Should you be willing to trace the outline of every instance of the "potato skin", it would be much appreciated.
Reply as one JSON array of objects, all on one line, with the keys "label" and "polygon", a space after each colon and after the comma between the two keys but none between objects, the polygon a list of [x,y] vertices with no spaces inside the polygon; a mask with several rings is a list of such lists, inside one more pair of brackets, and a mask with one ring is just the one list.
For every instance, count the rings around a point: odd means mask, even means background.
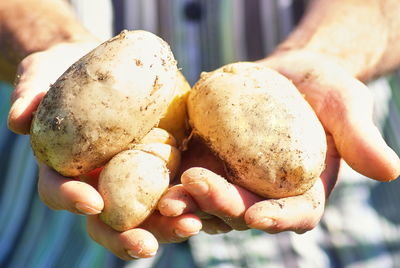
[{"label": "potato skin", "polygon": [[184,141],[190,134],[190,129],[187,116],[187,110],[186,106],[187,100],[191,87],[190,85],[182,73],[178,70],[175,92],[174,96],[166,112],[160,120],[158,127],[166,130],[170,133],[175,137],[177,141],[180,147]]},{"label": "potato skin", "polygon": [[125,31],[102,44],[73,64],[52,86],[41,102],[34,116],[31,128],[31,142],[34,153],[38,159],[65,176],[77,176],[88,172],[103,165],[116,154],[129,148],[130,144],[139,142],[158,122],[167,109],[168,105],[173,97],[177,71],[176,62],[168,45],[161,39],[153,34],[143,31]]},{"label": "potato skin", "polygon": [[271,198],[280,198],[302,194],[312,186],[323,170],[326,151],[326,138],[323,128],[312,109],[292,83],[280,74],[262,65],[254,63],[242,62],[225,66],[213,72],[203,74],[200,80],[194,85],[188,98],[188,107],[189,119],[195,135],[198,135],[225,164],[230,181],[264,197]]},{"label": "potato skin", "polygon": [[138,149],[144,152],[150,153],[156,156],[165,161],[166,168],[168,169],[170,175],[170,179],[173,180],[177,173],[181,162],[181,154],[180,150],[175,147],[170,145],[171,144],[155,143],[151,143],[147,144],[140,144],[135,146],[135,149]]},{"label": "potato skin", "polygon": [[159,157],[150,153],[139,150],[132,149],[120,153],[113,157],[101,172],[99,179],[98,189],[104,200],[104,208],[100,215],[101,220],[117,231],[125,231],[134,228],[144,221],[154,210],[160,198],[169,186],[169,172],[165,165],[165,161]]}]

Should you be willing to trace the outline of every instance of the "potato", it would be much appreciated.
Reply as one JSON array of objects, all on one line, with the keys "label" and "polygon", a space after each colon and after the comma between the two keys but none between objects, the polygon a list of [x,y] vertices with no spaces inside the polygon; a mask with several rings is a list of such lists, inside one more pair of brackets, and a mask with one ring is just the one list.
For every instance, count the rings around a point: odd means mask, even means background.
[{"label": "potato", "polygon": [[166,130],[174,136],[178,143],[180,147],[184,140],[189,136],[190,132],[190,128],[188,123],[186,106],[187,98],[191,89],[190,85],[186,79],[179,70],[174,96],[166,112],[161,119],[159,123],[158,127]]},{"label": "potato", "polygon": [[100,215],[101,220],[117,231],[124,231],[134,228],[143,222],[154,210],[161,196],[165,191],[169,184],[169,173],[164,160],[158,156],[151,153],[140,150],[133,149],[122,152],[113,157],[105,167],[100,174],[98,189],[104,200],[104,208]]},{"label": "potato", "polygon": [[77,176],[88,172],[103,165],[115,155],[141,140],[152,128],[158,124],[160,119],[166,112],[168,106],[174,96],[178,69],[172,53],[168,45],[161,39],[153,34],[143,31],[125,31],[102,44],[73,64],[52,86],[41,102],[34,116],[31,128],[31,142],[34,153],[38,159],[65,176]]},{"label": "potato", "polygon": [[167,144],[172,146],[177,147],[177,142],[174,136],[164,129],[158,128],[153,128],[140,142],[140,144],[147,144],[158,143]]},{"label": "potato", "polygon": [[175,147],[176,142],[173,136],[163,129],[153,128],[142,140],[140,144],[136,144],[133,149],[127,150],[118,154],[111,159],[100,173],[98,184],[98,189],[104,200],[104,208],[100,215],[101,220],[117,231],[125,231],[136,227],[142,223],[155,209],[160,198],[168,187],[170,180],[174,177],[180,163],[181,158],[180,151]]},{"label": "potato", "polygon": [[144,152],[150,153],[162,159],[166,162],[166,167],[169,171],[170,173],[170,177],[172,180],[175,176],[178,170],[181,159],[180,155],[180,151],[175,147],[168,145],[169,144],[151,143],[153,144],[139,145],[134,147]]},{"label": "potato", "polygon": [[189,121],[193,129],[194,135],[199,136],[223,162],[227,171],[227,176],[230,181],[264,197],[271,198],[279,198],[301,194],[308,190],[323,171],[326,151],[326,137],[322,126],[312,109],[292,83],[280,74],[262,65],[254,63],[242,62],[225,66],[211,73],[204,73],[192,89],[188,98],[188,107]]}]

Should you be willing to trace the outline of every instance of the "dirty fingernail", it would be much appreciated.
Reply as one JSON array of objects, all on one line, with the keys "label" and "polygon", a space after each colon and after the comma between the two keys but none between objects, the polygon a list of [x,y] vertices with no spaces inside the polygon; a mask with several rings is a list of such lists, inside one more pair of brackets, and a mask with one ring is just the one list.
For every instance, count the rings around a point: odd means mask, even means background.
[{"label": "dirty fingernail", "polygon": [[196,235],[200,232],[199,231],[191,232],[187,233],[189,232],[184,232],[178,229],[175,229],[175,233],[178,237],[185,238],[195,235]]},{"label": "dirty fingernail", "polygon": [[196,195],[204,195],[208,194],[209,190],[209,187],[207,183],[202,181],[198,181],[194,182],[191,182],[187,184],[185,184],[185,188],[189,190],[191,194]]},{"label": "dirty fingernail", "polygon": [[75,204],[76,209],[82,213],[86,215],[92,215],[99,214],[101,211],[90,206],[86,204],[78,202],[78,203]]},{"label": "dirty fingernail", "polygon": [[137,259],[142,258],[148,258],[152,257],[156,255],[156,252],[153,252],[143,256],[144,255],[140,255],[140,253],[138,253],[132,250],[126,250],[127,254],[133,258]]},{"label": "dirty fingernail", "polygon": [[253,228],[260,229],[266,229],[274,227],[276,225],[276,221],[270,218],[263,218],[263,219],[255,221],[248,223],[249,226]]}]

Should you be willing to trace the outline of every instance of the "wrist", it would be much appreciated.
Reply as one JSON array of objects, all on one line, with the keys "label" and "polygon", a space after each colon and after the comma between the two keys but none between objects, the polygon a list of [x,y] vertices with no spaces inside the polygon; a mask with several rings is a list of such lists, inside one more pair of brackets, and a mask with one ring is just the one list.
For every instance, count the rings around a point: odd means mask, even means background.
[{"label": "wrist", "polygon": [[[10,53],[0,53],[0,80],[11,83],[13,82],[17,73],[18,67],[24,59],[29,58],[30,55],[42,52],[60,48],[64,47],[68,47],[72,50],[76,50],[76,54],[80,53],[83,55],[87,53],[101,43],[97,38],[90,35],[78,37],[59,39],[48,43],[44,46],[31,47],[31,49],[21,50],[10,50],[9,48]],[[5,47],[1,45],[0,51],[5,49]]]},{"label": "wrist", "polygon": [[318,58],[322,60],[336,65],[352,76],[363,82],[365,82],[372,79],[383,72],[380,63],[382,57],[383,51],[382,45],[376,45],[374,50],[368,51],[362,51],[355,49],[348,49],[339,50],[331,49],[326,46],[314,44],[297,44],[299,43],[288,41],[290,42],[285,42],[278,46],[275,51],[270,55],[273,57],[279,57],[283,55],[294,54],[300,54],[309,55],[314,58]]},{"label": "wrist", "polygon": [[279,45],[275,53],[289,52],[301,50],[320,55],[338,64],[356,78],[362,81],[368,80],[393,68],[400,61],[388,59],[388,51],[393,51],[394,46],[391,41],[394,35],[393,19],[391,19],[393,11],[389,12],[388,4],[395,1],[382,1],[368,0],[364,1],[350,0],[338,0],[334,1],[326,0],[319,0],[317,1],[312,1],[306,14],[299,25],[284,42]]},{"label": "wrist", "polygon": [[71,8],[66,1],[62,1],[44,0],[40,1],[32,0],[15,0],[11,1],[1,1],[0,6],[0,78],[10,80],[17,70],[17,66],[22,59],[35,52],[46,50],[55,45],[61,43],[71,43],[83,41],[94,40],[94,38],[80,23],[76,18]]}]

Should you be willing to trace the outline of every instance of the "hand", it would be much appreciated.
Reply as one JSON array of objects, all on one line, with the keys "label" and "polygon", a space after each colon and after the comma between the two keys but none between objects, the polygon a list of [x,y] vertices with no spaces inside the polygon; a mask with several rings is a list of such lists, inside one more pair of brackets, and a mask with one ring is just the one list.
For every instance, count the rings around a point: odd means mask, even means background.
[{"label": "hand", "polygon": [[[101,196],[96,189],[98,174],[95,172],[79,179],[67,178],[62,176],[44,164],[39,163],[39,170],[38,191],[43,202],[52,209],[59,210],[67,210],[74,213],[88,215],[87,228],[89,235],[96,241],[110,250],[119,257],[123,259],[141,258],[153,256],[157,250],[159,242],[174,242],[183,241],[200,230],[201,223],[198,217],[189,214],[174,218],[165,217],[156,212],[143,223],[140,227],[121,233],[115,231],[100,221],[97,216],[103,208],[104,204]],[[99,44],[94,42],[66,43],[57,45],[45,51],[34,53],[23,60],[19,67],[15,88],[12,97],[12,106],[9,113],[9,128],[13,131],[20,134],[28,134],[33,114],[42,98],[49,88],[50,84],[54,82],[68,67],[82,56]]]},{"label": "hand", "polygon": [[40,198],[46,205],[55,210],[67,210],[74,213],[88,216],[87,221],[87,230],[92,239],[103,246],[108,249],[121,259],[128,260],[134,258],[141,258],[152,257],[157,251],[159,243],[170,243],[181,242],[185,240],[189,237],[198,233],[201,228],[201,222],[199,218],[192,214],[187,214],[172,218],[161,215],[156,211],[143,223],[136,228],[123,232],[118,232],[102,222],[98,217],[104,205],[103,200],[97,190],[97,185],[99,173],[99,169],[91,173],[81,177],[80,180],[63,177],[52,169],[40,163],[39,164],[39,176],[38,187]]},{"label": "hand", "polygon": [[[181,168],[181,184],[170,188],[160,201],[158,207],[161,214],[170,217],[183,215],[187,213],[195,213],[202,219],[203,231],[212,234],[228,232],[232,230],[245,230],[249,228],[259,229],[271,233],[291,230],[298,233],[302,233],[315,227],[322,215],[325,202],[325,197],[331,189],[328,185],[333,185],[336,178],[338,164],[334,163],[324,171],[321,177],[310,190],[300,196],[277,199],[265,199],[241,187],[228,182],[224,177],[226,175],[223,165],[206,146],[201,140],[194,138],[190,142],[188,151],[183,154],[183,162]],[[327,177],[332,178],[324,189],[324,180],[328,181]]]},{"label": "hand", "polygon": [[15,88],[11,97],[11,106],[8,119],[8,127],[14,132],[18,134],[29,134],[32,117],[33,113],[37,108],[41,100],[48,90],[51,84],[55,82],[58,77],[71,65],[81,57],[99,44],[94,40],[72,43],[61,43],[49,48],[48,50],[33,53],[22,60],[18,67],[15,83]]},{"label": "hand", "polygon": [[[303,51],[280,52],[262,62],[268,66],[276,70],[292,80],[299,90],[303,94],[314,110],[325,129],[328,140],[331,144],[333,156],[342,158],[355,170],[366,176],[379,181],[388,181],[396,179],[400,173],[400,159],[392,149],[388,147],[378,129],[373,122],[373,100],[369,89],[341,66],[339,62],[320,54]],[[333,157],[328,154],[328,160]]]},{"label": "hand", "polygon": [[[395,179],[400,174],[400,161],[396,154],[387,146],[379,132],[372,122],[372,100],[367,87],[330,59],[320,55],[302,51],[276,54],[260,62],[277,70],[292,80],[311,105],[326,130],[328,148],[326,159],[326,168],[320,178],[310,190],[303,194],[298,196],[272,200],[265,200],[240,187],[227,182],[221,177],[225,175],[222,167],[216,164],[218,160],[212,158],[212,153],[204,153],[204,148],[196,151],[193,157],[184,157],[192,163],[186,163],[186,168],[197,165],[208,169],[194,168],[190,169],[182,174],[182,185],[171,188],[162,201],[159,208],[162,214],[171,216],[200,210],[208,214],[199,214],[203,219],[203,228],[210,233],[225,232],[231,229],[242,230],[248,228],[255,228],[271,233],[291,230],[300,233],[314,228],[322,216],[325,202],[336,183],[341,157],[357,171],[376,180],[387,181]],[[201,146],[201,142],[195,141],[195,147]]]}]

